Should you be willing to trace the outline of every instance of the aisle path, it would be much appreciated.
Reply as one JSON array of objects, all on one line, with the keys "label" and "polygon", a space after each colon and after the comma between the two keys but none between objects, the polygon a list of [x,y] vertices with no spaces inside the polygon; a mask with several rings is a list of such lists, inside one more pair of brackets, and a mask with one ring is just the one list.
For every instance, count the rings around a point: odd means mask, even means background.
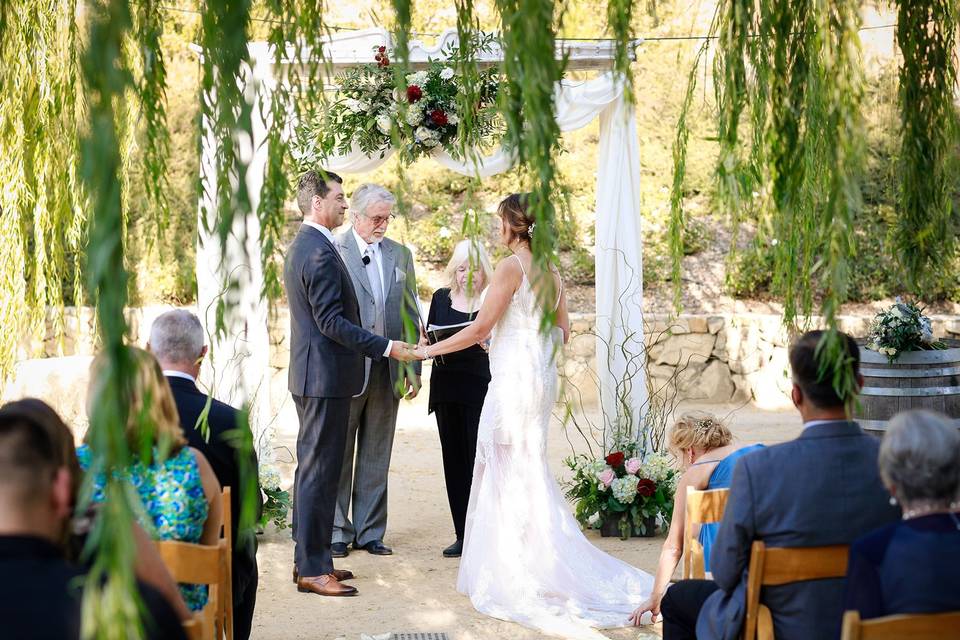
[{"label": "aisle path", "polygon": [[[390,476],[390,518],[386,544],[395,549],[392,557],[376,557],[363,552],[353,552],[336,566],[354,571],[358,578],[351,582],[361,593],[356,598],[328,598],[298,593],[290,578],[293,548],[288,529],[279,533],[272,525],[261,538],[259,554],[260,578],[253,639],[360,640],[361,634],[376,635],[391,632],[446,632],[452,640],[536,639],[548,637],[512,623],[503,622],[479,615],[455,589],[458,560],[443,559],[439,551],[454,540],[446,499],[435,419],[427,414],[424,396],[412,402],[402,402]],[[764,412],[748,408],[738,410],[731,422],[735,432],[744,442],[785,440],[799,432],[799,420],[795,414]],[[627,540],[603,538],[591,531],[589,538],[603,550],[647,571],[654,571],[662,538]],[[562,459],[571,452],[559,424],[553,424],[548,452],[550,465],[558,477],[563,472]],[[296,416],[288,402],[279,418],[280,443],[294,448],[297,426]],[[611,630],[604,633],[615,640],[646,640],[660,637],[658,625],[652,628]],[[291,483],[293,464],[281,465],[285,487]],[[725,415],[731,407],[714,407],[718,414]],[[287,453],[278,451],[278,460],[287,459]]]}]

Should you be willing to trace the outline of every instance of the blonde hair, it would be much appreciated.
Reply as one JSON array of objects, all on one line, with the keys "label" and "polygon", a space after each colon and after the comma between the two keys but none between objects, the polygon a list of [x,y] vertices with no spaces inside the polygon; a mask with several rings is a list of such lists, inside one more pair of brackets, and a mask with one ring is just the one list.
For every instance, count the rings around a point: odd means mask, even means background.
[{"label": "blonde hair", "polygon": [[677,452],[697,448],[707,451],[729,445],[733,440],[733,435],[726,425],[718,418],[712,414],[698,411],[683,414],[676,420],[669,436],[669,442],[670,448]]},{"label": "blonde hair", "polygon": [[483,245],[476,241],[466,239],[458,242],[446,267],[444,274],[452,294],[460,290],[456,272],[460,265],[466,264],[471,272],[472,279],[468,281],[473,289],[472,295],[477,296],[480,292],[476,286],[476,275],[479,271],[483,278],[484,287],[490,284],[493,272],[491,263]]},{"label": "blonde hair", "polygon": [[[129,408],[125,430],[127,444],[133,456],[138,456],[146,443],[150,445],[149,450],[152,461],[152,450],[155,446],[162,452],[175,453],[187,444],[180,422],[178,411],[169,385],[156,359],[148,351],[128,345],[125,349],[133,367],[131,379],[123,386],[130,393]],[[111,363],[107,355],[102,352],[95,357],[91,367],[91,373],[88,391],[88,416],[93,420],[93,405],[103,385]],[[90,427],[85,436],[85,441],[90,443],[90,436],[94,429]]]}]

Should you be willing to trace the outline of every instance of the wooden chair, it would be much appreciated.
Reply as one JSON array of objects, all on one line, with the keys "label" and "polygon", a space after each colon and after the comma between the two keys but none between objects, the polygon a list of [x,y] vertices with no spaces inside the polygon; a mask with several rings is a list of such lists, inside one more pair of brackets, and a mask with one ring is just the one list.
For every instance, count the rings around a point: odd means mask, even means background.
[{"label": "wooden chair", "polygon": [[934,614],[910,614],[894,615],[861,621],[859,611],[848,611],[844,613],[841,640],[899,640],[906,638],[913,640],[945,640],[949,638],[960,638],[960,612],[953,612]]},{"label": "wooden chair", "polygon": [[[191,640],[199,639],[218,640],[223,636],[228,640],[233,639],[231,558],[232,538],[230,530],[230,488],[226,487],[223,492],[224,508],[223,524],[226,533],[216,545],[206,545],[175,541],[159,541],[155,543],[163,561],[176,582],[208,585],[208,601],[202,611],[195,613],[195,620],[185,623],[184,628]],[[197,629],[190,622],[195,622]]]},{"label": "wooden chair", "polygon": [[686,501],[684,525],[684,542],[683,575],[684,579],[696,578],[701,579],[705,578],[705,563],[703,547],[693,533],[693,526],[720,522],[724,512],[729,494],[729,489],[719,489],[700,491],[688,486],[686,493]]},{"label": "wooden chair", "polygon": [[203,640],[203,627],[197,618],[192,618],[182,623],[183,629],[188,640]]},{"label": "wooden chair", "polygon": [[761,541],[755,541],[752,545],[748,575],[746,612],[743,635],[743,640],[774,640],[772,615],[768,608],[760,604],[761,587],[782,585],[802,581],[846,577],[849,547],[844,545],[798,548],[769,548]]}]

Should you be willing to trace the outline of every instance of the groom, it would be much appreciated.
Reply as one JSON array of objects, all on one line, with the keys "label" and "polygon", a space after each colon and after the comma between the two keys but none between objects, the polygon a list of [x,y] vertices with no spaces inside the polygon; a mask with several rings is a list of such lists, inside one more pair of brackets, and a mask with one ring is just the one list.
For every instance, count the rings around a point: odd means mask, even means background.
[{"label": "groom", "polygon": [[332,230],[341,225],[348,207],[339,175],[321,171],[308,171],[299,180],[297,200],[305,221],[288,249],[284,270],[284,278],[291,319],[289,386],[297,410],[300,424],[297,443],[298,464],[294,483],[295,505],[293,523],[295,546],[294,576],[299,591],[329,596],[348,596],[357,594],[356,588],[340,582],[354,577],[350,571],[334,570],[330,547],[339,477],[342,465],[351,399],[362,390],[364,379],[364,356],[377,361],[388,356],[404,362],[416,359],[412,346],[376,335],[361,328],[360,311],[349,273],[333,243]]}]

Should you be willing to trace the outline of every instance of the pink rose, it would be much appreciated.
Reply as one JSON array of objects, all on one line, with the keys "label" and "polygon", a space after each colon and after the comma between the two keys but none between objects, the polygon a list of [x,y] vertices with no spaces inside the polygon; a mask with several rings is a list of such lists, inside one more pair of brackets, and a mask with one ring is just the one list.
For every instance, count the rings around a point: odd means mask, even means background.
[{"label": "pink rose", "polygon": [[608,467],[598,475],[598,480],[608,489],[616,476],[614,470]]},{"label": "pink rose", "polygon": [[635,475],[638,472],[642,465],[641,460],[635,457],[632,457],[625,462],[625,469],[627,474]]}]

